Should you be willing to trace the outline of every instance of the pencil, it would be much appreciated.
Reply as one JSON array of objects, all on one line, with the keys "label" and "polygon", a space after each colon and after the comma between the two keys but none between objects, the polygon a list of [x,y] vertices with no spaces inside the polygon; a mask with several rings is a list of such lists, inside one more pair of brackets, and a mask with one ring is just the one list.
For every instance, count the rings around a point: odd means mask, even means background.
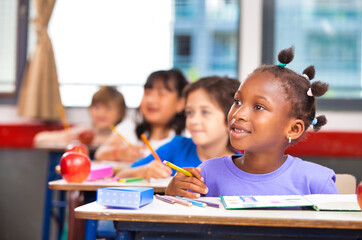
[{"label": "pencil", "polygon": [[147,138],[144,134],[141,134],[141,137],[145,144],[147,145],[155,159],[161,162],[162,162],[160,158],[156,152],[154,151],[149,142]]},{"label": "pencil", "polygon": [[187,176],[192,177],[194,176],[189,172],[169,162],[165,160],[164,159],[163,163],[173,169],[182,173]]},{"label": "pencil", "polygon": [[181,199],[171,196],[168,196],[166,197],[172,200],[176,202],[174,203],[176,203],[190,207],[191,205],[192,207],[192,203],[189,201],[188,201]]},{"label": "pencil", "polygon": [[123,178],[125,179],[120,179],[119,182],[125,183],[138,181],[142,181],[144,179],[142,178]]},{"label": "pencil", "polygon": [[163,196],[156,194],[155,193],[155,197],[160,200],[168,203],[173,204],[175,203],[175,201]]},{"label": "pencil", "polygon": [[176,196],[177,198],[191,202],[193,205],[200,207],[205,207],[208,205],[205,203],[199,202],[199,201],[187,198]]},{"label": "pencil", "polygon": [[125,137],[116,130],[115,126],[111,125],[112,126],[109,126],[112,131],[126,143],[130,146],[133,146]]},{"label": "pencil", "polygon": [[206,205],[212,207],[219,208],[222,206],[220,204],[206,201],[200,200],[196,200],[199,202],[205,203]]},{"label": "pencil", "polygon": [[57,110],[62,122],[63,126],[65,130],[69,130],[70,127],[68,122],[67,119],[64,108],[61,104],[58,104],[57,106]]}]

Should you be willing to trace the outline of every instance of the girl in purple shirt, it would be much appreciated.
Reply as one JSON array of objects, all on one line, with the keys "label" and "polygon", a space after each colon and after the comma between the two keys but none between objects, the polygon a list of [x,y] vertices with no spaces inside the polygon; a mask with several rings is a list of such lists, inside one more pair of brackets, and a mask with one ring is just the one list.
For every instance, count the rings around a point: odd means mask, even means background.
[{"label": "girl in purple shirt", "polygon": [[257,195],[310,194],[333,194],[338,193],[335,184],[335,173],[331,169],[284,154],[286,148],[300,140],[310,125],[316,133],[326,122],[325,116],[315,116],[316,110],[315,97],[323,96],[328,89],[328,84],[318,81],[310,83],[315,74],[314,66],[310,66],[300,75],[285,67],[294,58],[294,49],[290,48],[281,51],[278,56],[279,65],[264,65],[258,68],[241,84],[234,97],[234,103],[231,108],[228,115],[230,142],[235,149],[243,150],[245,155],[217,158],[206,161],[197,168],[184,168],[192,173],[194,177],[188,177],[178,172],[166,189],[166,194],[197,198],[202,194],[207,196],[234,195]]}]

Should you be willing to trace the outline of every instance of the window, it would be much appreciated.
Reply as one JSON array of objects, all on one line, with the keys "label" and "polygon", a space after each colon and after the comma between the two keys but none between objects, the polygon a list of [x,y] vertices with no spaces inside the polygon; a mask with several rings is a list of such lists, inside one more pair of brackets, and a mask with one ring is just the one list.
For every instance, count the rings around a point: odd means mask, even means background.
[{"label": "window", "polygon": [[187,35],[175,35],[174,42],[174,61],[173,63],[174,67],[181,69],[187,69],[191,68],[192,58],[192,48],[191,50],[192,43],[191,36]]},{"label": "window", "polygon": [[362,51],[361,47],[362,39],[362,1],[356,0],[347,0],[343,1],[335,0],[310,0],[306,1],[292,0],[276,0],[274,8],[274,46],[271,46],[274,55],[273,62],[276,63],[276,55],[282,49],[294,45],[296,48],[296,56],[290,67],[294,70],[301,73],[303,69],[312,64],[316,66],[316,80],[327,81],[330,85],[330,89],[324,97],[326,99],[362,99],[362,93],[361,61]]},{"label": "window", "polygon": [[237,62],[237,48],[237,44],[238,38],[236,32],[215,32],[213,39],[213,46],[212,57],[210,61],[211,68],[216,71],[219,70],[229,70],[229,75],[236,76]]},{"label": "window", "polygon": [[20,0],[16,1],[10,0],[2,0],[0,3],[0,104],[14,104],[17,102],[17,98],[26,63],[28,21],[28,16],[29,0]]},{"label": "window", "polygon": [[13,94],[16,89],[16,56],[17,28],[17,1],[9,0],[2,0],[0,3],[0,61],[0,92],[7,94]]},{"label": "window", "polygon": [[[48,32],[52,40],[60,85],[62,101],[65,106],[88,106],[92,95],[100,85],[115,85],[124,95],[128,107],[137,107],[143,94],[143,85],[147,77],[152,71],[176,67],[181,69],[190,79],[194,80],[202,76],[218,74],[224,76],[237,77],[239,5],[239,0],[201,0],[197,1],[189,0],[135,0],[129,1],[109,0],[105,1],[93,0],[75,0],[71,1],[57,1],[49,26]],[[210,60],[215,54],[219,58],[215,61]]]},{"label": "window", "polygon": [[198,1],[182,0],[175,0],[174,45],[174,66],[179,68],[192,80],[196,80],[201,77],[211,75],[216,75],[234,77],[238,77],[239,24],[240,12],[240,2],[237,0],[202,0]]}]

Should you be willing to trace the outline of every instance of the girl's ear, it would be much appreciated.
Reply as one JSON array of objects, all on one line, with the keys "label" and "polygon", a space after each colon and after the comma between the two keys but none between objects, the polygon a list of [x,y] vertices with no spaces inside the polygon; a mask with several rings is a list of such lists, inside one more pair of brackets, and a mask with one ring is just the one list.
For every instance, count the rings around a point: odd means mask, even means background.
[{"label": "girl's ear", "polygon": [[292,140],[296,140],[297,139],[304,133],[305,127],[304,121],[300,119],[292,119],[290,123],[288,129],[287,136],[286,136],[288,139],[290,136]]},{"label": "girl's ear", "polygon": [[179,113],[183,111],[185,107],[185,98],[181,97],[180,99],[179,97],[176,108],[176,112]]}]

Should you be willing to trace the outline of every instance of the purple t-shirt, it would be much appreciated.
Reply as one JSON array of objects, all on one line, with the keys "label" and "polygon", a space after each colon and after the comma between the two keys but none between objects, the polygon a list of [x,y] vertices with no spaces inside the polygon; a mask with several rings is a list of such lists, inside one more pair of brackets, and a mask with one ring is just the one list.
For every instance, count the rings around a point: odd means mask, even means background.
[{"label": "purple t-shirt", "polygon": [[325,167],[311,162],[303,161],[302,159],[288,155],[286,160],[280,168],[272,172],[265,174],[254,174],[248,173],[238,168],[234,163],[232,159],[241,156],[228,156],[207,160],[200,165],[201,169],[201,173],[209,190],[205,196],[210,197],[218,197],[221,195],[296,195],[319,194],[338,194],[335,184],[336,177],[334,171]]}]

